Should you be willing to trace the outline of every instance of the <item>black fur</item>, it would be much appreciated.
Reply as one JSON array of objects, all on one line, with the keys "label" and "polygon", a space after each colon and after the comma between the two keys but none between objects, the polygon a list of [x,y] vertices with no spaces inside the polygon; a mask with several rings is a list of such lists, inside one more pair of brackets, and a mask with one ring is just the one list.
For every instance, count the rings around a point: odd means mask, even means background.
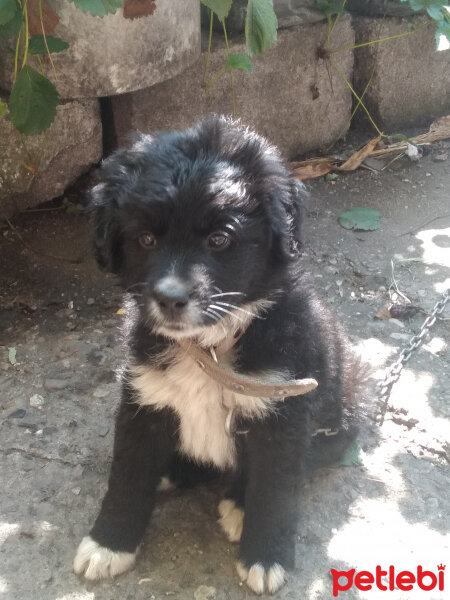
[{"label": "black fur", "polygon": [[[130,344],[133,364],[152,364],[173,342],[160,332],[165,325],[177,332],[177,319],[182,319],[186,307],[167,309],[163,301],[156,312],[149,311],[149,302],[155,302],[155,291],[168,272],[183,282],[182,294],[198,309],[192,327],[207,328],[215,325],[215,319],[206,310],[215,291],[242,293],[231,297],[237,306],[269,298],[274,300],[262,319],[253,319],[236,346],[234,369],[244,373],[272,370],[287,370],[292,378],[315,377],[319,383],[317,390],[299,398],[288,398],[262,419],[240,419],[239,427],[249,432],[236,438],[237,455],[235,483],[227,496],[246,509],[239,559],[248,567],[258,562],[267,568],[277,562],[288,570],[294,566],[294,538],[302,477],[308,465],[333,461],[355,435],[351,409],[351,364],[343,334],[313,292],[301,258],[304,189],[290,175],[277,151],[262,138],[231,121],[213,117],[184,132],[164,133],[155,137],[142,136],[131,149],[118,151],[102,165],[102,182],[92,191],[95,253],[100,266],[116,274],[132,302]],[[168,408],[161,410],[136,407],[136,391],[125,376],[122,401],[117,418],[113,461],[107,494],[91,535],[98,543],[113,550],[134,551],[142,539],[154,503],[156,487],[160,476],[170,471],[180,481],[188,459],[179,453],[177,416]],[[208,236],[215,231],[230,233],[230,245],[220,251],[207,246]],[[157,242],[153,249],[141,248],[138,237],[149,231]],[[329,438],[312,435],[316,428],[339,428],[339,434]],[[170,359],[161,361],[159,369],[170,369]]]}]

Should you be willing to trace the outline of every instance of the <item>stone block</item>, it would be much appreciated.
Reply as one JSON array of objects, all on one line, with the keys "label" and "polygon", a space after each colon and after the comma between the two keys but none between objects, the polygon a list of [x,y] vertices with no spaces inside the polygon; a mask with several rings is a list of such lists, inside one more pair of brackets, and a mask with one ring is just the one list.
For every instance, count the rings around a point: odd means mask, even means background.
[{"label": "stone block", "polygon": [[[124,18],[123,9],[101,18],[86,13],[67,0],[51,0],[51,4],[59,18],[54,34],[69,43],[69,49],[52,56],[55,69],[48,67],[46,75],[55,83],[61,98],[66,99],[107,96],[131,91],[147,87],[176,75],[197,59],[200,53],[200,0],[157,0],[153,14],[132,19]],[[7,46],[11,47],[11,40],[0,40],[0,87],[9,90],[12,84],[13,62],[10,53],[5,50]],[[29,64],[39,69],[36,59],[30,56]]]},{"label": "stone block", "polygon": [[64,103],[58,106],[56,118],[46,134],[37,136],[23,137],[17,131],[6,119],[0,119],[0,218],[7,218],[21,211],[57,197],[63,193],[65,189],[102,157],[102,130],[98,100],[83,100]]},{"label": "stone block", "polygon": [[[376,124],[386,133],[392,133],[402,127],[429,124],[430,120],[450,112],[450,50],[436,51],[435,25],[424,17],[419,16],[408,20],[396,18],[375,19],[367,18],[354,20],[357,44],[377,39],[396,35],[419,28],[410,35],[357,49],[355,51],[354,85],[360,96],[370,79],[372,79],[365,97],[364,102]],[[358,123],[368,123],[367,118],[360,109],[356,117]]]},{"label": "stone block", "polygon": [[[279,146],[288,159],[318,148],[325,147],[345,133],[349,126],[351,99],[348,88],[327,62],[317,56],[317,48],[326,41],[327,24],[319,23],[279,31],[277,44],[270,50],[254,60],[254,73],[234,71],[234,85],[236,97],[237,117]],[[201,60],[177,77],[144,90],[114,97],[112,103],[118,145],[126,144],[130,133],[137,130],[148,132],[189,126],[199,118],[211,113],[232,115],[232,95],[230,77],[226,74],[206,91],[201,88],[205,61],[205,52]],[[334,29],[332,38],[333,47],[354,45],[354,35],[349,18],[343,17]],[[222,48],[212,52],[209,68],[209,79],[220,70],[226,58],[226,50]],[[351,78],[353,59],[352,51],[336,54],[336,61],[347,78]],[[231,52],[244,52],[243,40],[231,42]]]}]

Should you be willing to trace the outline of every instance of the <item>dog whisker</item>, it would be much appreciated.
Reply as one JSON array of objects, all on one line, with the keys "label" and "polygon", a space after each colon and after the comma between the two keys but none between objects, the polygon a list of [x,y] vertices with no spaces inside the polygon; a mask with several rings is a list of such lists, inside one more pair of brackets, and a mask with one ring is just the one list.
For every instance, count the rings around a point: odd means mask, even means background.
[{"label": "dog whisker", "polygon": [[227,332],[226,329],[221,320],[222,316],[221,315],[210,308],[205,309],[201,312],[206,314],[211,318],[219,325],[220,325],[226,335]]},{"label": "dog whisker", "polygon": [[125,292],[127,292],[133,288],[133,287],[140,286],[145,286],[146,284],[146,282],[139,282],[132,284],[126,288],[125,287]]},{"label": "dog whisker", "polygon": [[236,319],[240,322],[242,322],[242,319],[237,315],[230,311],[226,309],[221,306],[218,306],[214,304],[213,305],[209,305],[209,307],[223,312],[231,316]]},{"label": "dog whisker", "polygon": [[202,314],[205,314],[215,321],[217,322],[219,321],[221,317],[216,313],[213,311],[212,311],[205,309],[206,310],[202,310]]},{"label": "dog whisker", "polygon": [[257,314],[242,308],[238,306],[223,302],[217,301],[216,300],[216,304],[223,306],[226,306],[233,309],[238,310],[256,318],[263,319],[264,318]]},{"label": "dog whisker", "polygon": [[244,295],[245,297],[245,294],[240,292],[227,292],[223,293],[220,293],[209,296],[212,298],[220,297],[230,295]]}]

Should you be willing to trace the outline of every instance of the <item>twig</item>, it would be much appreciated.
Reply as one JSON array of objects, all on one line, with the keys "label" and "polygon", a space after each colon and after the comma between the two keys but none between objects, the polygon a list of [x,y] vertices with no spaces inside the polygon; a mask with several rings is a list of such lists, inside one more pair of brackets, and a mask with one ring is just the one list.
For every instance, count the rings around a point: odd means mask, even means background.
[{"label": "twig", "polygon": [[52,255],[39,251],[34,248],[24,240],[22,236],[16,228],[12,224],[8,218],[6,221],[13,232],[27,249],[28,249],[35,254],[47,258],[59,261],[66,262],[73,264],[78,264],[82,262],[82,257],[75,259],[71,259]]},{"label": "twig", "polygon": [[42,460],[59,462],[74,467],[78,466],[81,462],[73,462],[59,457],[49,456],[40,452],[36,450],[27,449],[19,447],[8,447],[10,448],[0,450],[6,455],[12,452],[17,452],[29,457],[38,459]]},{"label": "twig", "polygon": [[417,227],[413,229],[398,235],[395,237],[401,237],[407,235],[411,235],[416,232],[435,221],[438,220],[445,218],[450,218],[450,212],[449,214],[445,214],[434,218],[429,220]]}]

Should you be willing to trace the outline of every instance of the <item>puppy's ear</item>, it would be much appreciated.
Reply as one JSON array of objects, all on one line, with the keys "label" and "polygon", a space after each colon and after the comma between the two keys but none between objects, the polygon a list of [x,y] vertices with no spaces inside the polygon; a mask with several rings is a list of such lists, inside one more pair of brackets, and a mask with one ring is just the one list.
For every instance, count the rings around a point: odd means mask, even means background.
[{"label": "puppy's ear", "polygon": [[101,182],[91,190],[89,201],[89,209],[93,216],[93,241],[94,253],[100,268],[118,274],[122,261],[122,239],[120,213],[129,195],[134,184],[142,171],[145,158],[154,141],[150,135],[134,134],[132,148],[119,149],[103,161],[99,175]]},{"label": "puppy's ear", "polygon": [[292,256],[297,256],[303,245],[303,229],[305,209],[305,204],[308,197],[308,193],[306,187],[299,181],[290,177],[290,190],[289,201],[285,207],[288,218],[289,251]]},{"label": "puppy's ear", "polygon": [[101,183],[93,188],[90,197],[90,210],[93,216],[93,243],[94,255],[100,267],[104,270],[117,274],[120,268],[122,253],[122,243],[119,226],[117,201],[113,198],[107,198],[108,187],[105,183]]},{"label": "puppy's ear", "polygon": [[270,216],[273,239],[273,248],[275,253],[275,257],[284,262],[291,260],[298,256],[303,244],[303,226],[305,202],[309,196],[304,185],[293,178],[290,178],[286,186],[279,190],[272,198]]}]

